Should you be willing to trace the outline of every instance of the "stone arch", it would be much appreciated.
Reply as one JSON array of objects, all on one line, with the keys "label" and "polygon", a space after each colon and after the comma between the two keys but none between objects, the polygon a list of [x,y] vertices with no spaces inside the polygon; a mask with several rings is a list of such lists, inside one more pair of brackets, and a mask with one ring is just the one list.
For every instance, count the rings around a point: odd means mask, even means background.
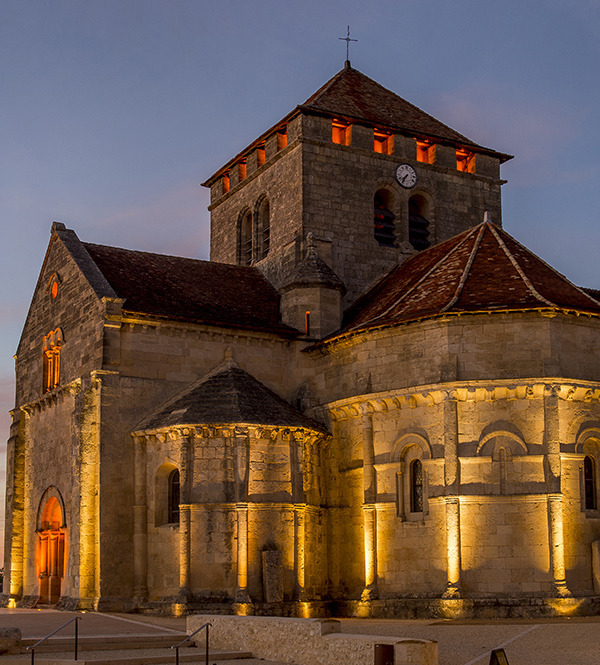
[{"label": "stone arch", "polygon": [[397,516],[404,520],[414,520],[422,519],[428,512],[427,496],[428,492],[428,476],[423,460],[432,459],[431,447],[428,440],[423,434],[415,432],[406,432],[398,438],[391,452],[391,461],[396,465],[396,492]]},{"label": "stone arch", "polygon": [[528,450],[523,438],[514,432],[504,429],[499,429],[490,432],[482,436],[478,443],[476,454],[482,456],[490,456],[496,460],[500,449],[505,449],[510,456],[523,455],[528,455]]},{"label": "stone arch", "polygon": [[239,265],[251,265],[254,259],[254,251],[255,247],[254,238],[254,227],[252,211],[248,207],[244,207],[238,215],[237,226],[237,261]]},{"label": "stone arch", "polygon": [[[173,462],[167,461],[160,465],[155,473],[154,492],[154,504],[155,526],[159,526],[167,524],[178,523],[178,520],[173,520],[175,513],[173,501],[173,484],[176,473],[178,482],[179,480],[179,469]],[[177,484],[179,490],[179,482]],[[178,495],[177,499],[179,503]]]},{"label": "stone arch", "polygon": [[36,570],[39,582],[39,603],[53,605],[57,603],[61,595],[62,580],[64,576],[65,564],[65,554],[66,512],[63,498],[57,487],[49,486],[40,499],[36,519],[37,546],[36,553]]},{"label": "stone arch", "polygon": [[580,498],[582,511],[594,511],[592,516],[597,516],[597,511],[600,504],[600,425],[588,421],[580,427],[575,444],[575,452],[582,455],[579,471],[580,479]]},{"label": "stone arch", "polygon": [[402,461],[402,460],[406,455],[406,451],[412,446],[416,446],[420,448],[422,457],[424,459],[430,459],[433,457],[431,446],[427,438],[421,433],[411,431],[403,434],[396,440],[392,449],[391,456],[391,461],[396,462]]},{"label": "stone arch", "polygon": [[585,453],[587,448],[588,450],[592,444],[600,445],[600,425],[588,425],[583,425],[578,433],[575,446],[575,452],[580,453]]},{"label": "stone arch", "polygon": [[268,197],[263,194],[258,198],[254,208],[256,260],[260,261],[267,256],[270,248],[270,238],[271,234],[270,227],[270,203]]},{"label": "stone arch", "polygon": [[417,190],[412,192],[408,202],[408,240],[413,249],[419,251],[425,249],[435,243],[435,229],[434,220],[433,199],[428,193],[423,190]]},{"label": "stone arch", "polygon": [[381,245],[391,247],[395,246],[397,237],[395,219],[396,221],[397,215],[394,211],[396,204],[396,196],[393,190],[388,186],[383,186],[376,190],[373,196],[373,229],[374,239]]}]

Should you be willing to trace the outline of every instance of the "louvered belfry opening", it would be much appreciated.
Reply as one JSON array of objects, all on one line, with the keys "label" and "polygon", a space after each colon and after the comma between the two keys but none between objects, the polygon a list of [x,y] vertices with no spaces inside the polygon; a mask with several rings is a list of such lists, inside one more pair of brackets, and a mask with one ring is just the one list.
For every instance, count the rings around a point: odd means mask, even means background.
[{"label": "louvered belfry opening", "polygon": [[427,218],[427,201],[422,197],[417,195],[409,198],[409,241],[413,248],[418,251],[426,249],[430,246],[429,222]]},{"label": "louvered belfry opening", "polygon": [[390,211],[391,203],[391,193],[384,189],[376,191],[374,198],[374,236],[377,242],[381,245],[395,247],[395,215]]}]

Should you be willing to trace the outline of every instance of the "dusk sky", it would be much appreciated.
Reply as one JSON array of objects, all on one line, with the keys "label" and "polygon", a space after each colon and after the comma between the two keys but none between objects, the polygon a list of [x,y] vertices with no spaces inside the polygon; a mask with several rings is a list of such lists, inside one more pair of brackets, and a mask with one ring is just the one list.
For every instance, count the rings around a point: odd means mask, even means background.
[{"label": "dusk sky", "polygon": [[5,449],[14,397],[13,358],[49,238],[52,221],[62,221],[84,241],[207,259],[209,247],[208,191],[199,184],[336,73],[344,65],[346,25],[351,28],[351,65],[478,143],[516,156],[503,167],[503,228],[578,285],[600,288],[599,250],[600,166],[600,2],[596,0],[411,0],[302,0],[235,0],[215,2],[204,0],[0,0],[0,217],[1,221],[0,454],[3,481]]}]

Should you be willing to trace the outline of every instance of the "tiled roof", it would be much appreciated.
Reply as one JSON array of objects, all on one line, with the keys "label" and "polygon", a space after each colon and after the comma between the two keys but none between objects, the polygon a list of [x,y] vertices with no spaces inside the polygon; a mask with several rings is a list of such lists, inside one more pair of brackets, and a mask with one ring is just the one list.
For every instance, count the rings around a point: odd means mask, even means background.
[{"label": "tiled roof", "polygon": [[165,404],[138,426],[135,431],[145,431],[185,425],[226,424],[299,427],[320,432],[326,431],[322,425],[305,416],[255,378],[243,370],[232,361],[227,361],[214,371]]},{"label": "tiled roof", "polygon": [[305,257],[285,276],[279,288],[280,292],[299,286],[322,286],[338,290],[345,294],[347,289],[339,277],[319,256],[316,251],[311,231],[308,233],[308,246]]},{"label": "tiled roof", "polygon": [[210,176],[202,185],[209,186],[241,158],[245,157],[258,145],[264,142],[267,137],[285,127],[287,123],[301,112],[343,118],[365,123],[378,128],[391,130],[422,138],[429,138],[454,145],[473,149],[498,158],[503,162],[512,159],[512,155],[501,153],[477,144],[352,67],[346,67],[335,75],[304,102],[296,107]]},{"label": "tiled roof", "polygon": [[446,313],[482,312],[508,310],[565,309],[600,315],[600,302],[583,290],[577,287],[498,227],[490,222],[485,222],[414,256],[395,268],[347,310],[344,318],[343,333],[436,316]]},{"label": "tiled roof", "polygon": [[393,129],[408,133],[481,149],[499,156],[504,162],[511,157],[480,146],[407,101],[357,70],[348,66],[339,72],[299,107],[301,110],[318,112],[366,122],[379,128]]},{"label": "tiled roof", "polygon": [[85,248],[118,297],[125,300],[123,309],[129,312],[183,321],[267,331],[282,334],[295,334],[294,330],[279,321],[279,294],[255,267],[237,266],[193,259],[123,249],[87,243],[82,243]]}]

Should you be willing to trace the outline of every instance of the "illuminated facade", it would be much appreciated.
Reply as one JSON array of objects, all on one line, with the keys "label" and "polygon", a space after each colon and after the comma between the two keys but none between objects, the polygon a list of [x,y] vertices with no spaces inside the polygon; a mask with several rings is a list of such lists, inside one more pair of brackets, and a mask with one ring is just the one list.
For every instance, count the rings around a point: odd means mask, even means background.
[{"label": "illuminated facade", "polygon": [[325,612],[364,616],[521,616],[594,611],[600,587],[600,308],[598,292],[575,287],[501,229],[500,164],[511,156],[479,146],[348,66],[207,180],[211,193],[211,262],[87,244],[56,222],[17,353],[17,394],[8,449],[5,603],[114,610],[254,612],[306,616]]}]

